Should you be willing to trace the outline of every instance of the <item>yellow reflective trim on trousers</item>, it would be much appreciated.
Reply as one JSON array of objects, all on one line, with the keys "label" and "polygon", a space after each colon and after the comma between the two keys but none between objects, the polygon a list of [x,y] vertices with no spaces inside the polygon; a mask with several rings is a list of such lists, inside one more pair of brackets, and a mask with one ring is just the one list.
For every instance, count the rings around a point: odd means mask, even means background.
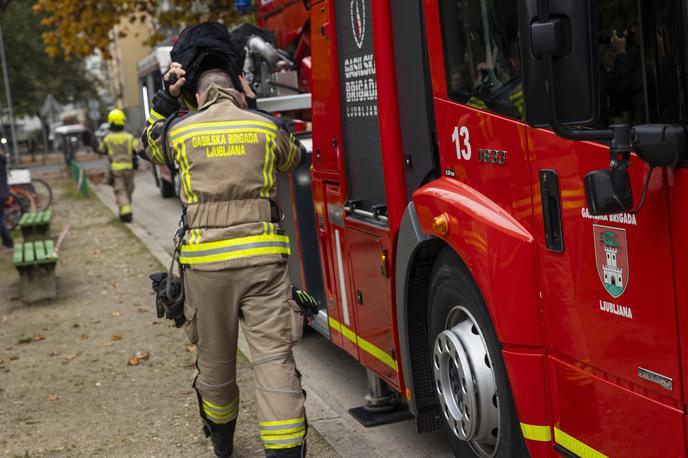
[{"label": "yellow reflective trim on trousers", "polygon": [[201,123],[195,123],[170,131],[169,136],[175,136],[186,131],[203,127],[207,127],[211,128],[225,126],[238,126],[253,125],[268,129],[277,132],[277,127],[273,123],[267,122],[248,120],[243,121],[220,121]]},{"label": "yellow reflective trim on trousers", "polygon": [[266,436],[278,436],[296,433],[302,432],[302,436],[305,431],[305,423],[297,427],[284,429],[270,430],[265,430],[261,431],[261,437]]},{"label": "yellow reflective trim on trousers", "polygon": [[368,341],[359,336],[353,331],[346,326],[340,323],[332,317],[328,317],[330,327],[336,330],[349,340],[357,345],[361,349],[387,365],[395,371],[398,371],[398,367],[396,361],[387,353]]},{"label": "yellow reflective trim on trousers", "polygon": [[294,433],[288,434],[272,434],[272,431],[268,432],[264,431],[261,432],[261,439],[266,440],[283,440],[300,438],[305,436],[305,426],[302,426],[300,431]]},{"label": "yellow reflective trim on trousers", "polygon": [[532,425],[521,422],[520,424],[524,439],[530,440],[546,442],[551,442],[551,430],[550,426]]},{"label": "yellow reflective trim on trousers", "polygon": [[111,169],[114,171],[128,170],[132,170],[133,166],[131,162],[113,162],[111,165]]},{"label": "yellow reflective trim on trousers", "polygon": [[259,426],[284,426],[296,424],[305,421],[305,417],[300,417],[298,418],[285,420],[269,421],[259,421]]},{"label": "yellow reflective trim on trousers", "polygon": [[119,212],[120,215],[124,215],[132,213],[132,207],[129,205],[122,205],[124,206],[120,207]]},{"label": "yellow reflective trim on trousers", "polygon": [[264,448],[269,449],[281,449],[292,448],[301,446],[304,442],[305,441],[299,441],[294,443],[286,444],[264,444]]},{"label": "yellow reflective trim on trousers", "polygon": [[555,427],[554,430],[555,442],[581,458],[608,458],[607,456],[571,436]]}]

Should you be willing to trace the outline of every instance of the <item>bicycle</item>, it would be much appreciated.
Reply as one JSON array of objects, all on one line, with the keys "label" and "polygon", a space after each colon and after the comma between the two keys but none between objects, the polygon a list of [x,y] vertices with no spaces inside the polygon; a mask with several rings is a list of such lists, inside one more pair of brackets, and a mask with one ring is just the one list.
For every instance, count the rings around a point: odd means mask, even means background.
[{"label": "bicycle", "polygon": [[27,209],[21,197],[11,191],[8,198],[5,203],[4,212],[4,221],[7,228],[11,231],[16,228],[22,216],[26,211]]},{"label": "bicycle", "polygon": [[53,195],[52,190],[48,183],[39,178],[32,178],[30,183],[21,185],[16,185],[10,186],[10,190],[19,196],[24,202],[26,208],[32,211],[43,211],[49,208],[52,203]]},{"label": "bicycle", "polygon": [[31,177],[30,170],[20,169],[10,171],[10,180],[9,178],[10,191],[19,196],[24,203],[26,209],[35,212],[45,210],[50,207],[53,197],[52,189],[43,179]]}]

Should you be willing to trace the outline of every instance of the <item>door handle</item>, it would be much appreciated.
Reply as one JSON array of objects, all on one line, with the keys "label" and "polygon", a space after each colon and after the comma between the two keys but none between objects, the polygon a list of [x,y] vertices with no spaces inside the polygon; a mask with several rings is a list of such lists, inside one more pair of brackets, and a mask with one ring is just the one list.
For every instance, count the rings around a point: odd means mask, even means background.
[{"label": "door handle", "polygon": [[562,253],[564,250],[562,224],[561,203],[558,180],[557,174],[555,170],[540,170],[539,175],[545,237],[545,242],[547,247],[550,251]]}]

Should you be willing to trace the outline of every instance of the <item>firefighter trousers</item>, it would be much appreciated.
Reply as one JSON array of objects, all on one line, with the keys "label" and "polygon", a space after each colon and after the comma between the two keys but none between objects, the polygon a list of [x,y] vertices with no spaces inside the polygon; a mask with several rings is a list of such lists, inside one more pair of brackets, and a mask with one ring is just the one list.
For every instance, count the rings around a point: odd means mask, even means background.
[{"label": "firefighter trousers", "polygon": [[116,203],[119,209],[120,216],[132,213],[132,195],[134,191],[134,170],[119,170],[117,171],[112,171],[113,181],[113,187],[115,195]]},{"label": "firefighter trousers", "polygon": [[303,332],[303,316],[299,311],[298,305],[292,301],[286,262],[265,265],[217,271],[185,270],[184,277],[186,300],[184,312],[187,320],[185,327],[189,340],[197,346],[196,375],[194,387],[198,393],[200,416],[217,424],[224,424],[236,419],[239,411],[239,390],[236,379],[236,363],[238,328],[240,322],[249,347],[254,368],[257,405],[260,435],[267,452],[276,452],[304,445],[307,428],[304,407],[305,393],[302,389],[291,348],[301,340]]}]

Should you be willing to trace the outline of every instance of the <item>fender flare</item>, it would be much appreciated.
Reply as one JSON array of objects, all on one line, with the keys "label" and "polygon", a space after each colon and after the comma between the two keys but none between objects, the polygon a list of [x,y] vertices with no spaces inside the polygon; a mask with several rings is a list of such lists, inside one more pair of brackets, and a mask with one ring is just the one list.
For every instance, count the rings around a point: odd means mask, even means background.
[{"label": "fender flare", "polygon": [[[434,393],[428,392],[428,382],[417,356],[410,357],[415,344],[408,330],[418,315],[412,309],[410,294],[414,287],[412,277],[421,248],[431,246],[430,252],[436,252],[450,245],[467,266],[483,295],[500,343],[509,348],[542,349],[544,340],[540,322],[541,316],[538,298],[535,239],[519,222],[490,199],[465,184],[453,179],[439,178],[416,191],[402,218],[397,238],[395,267],[397,323],[403,375],[410,411],[417,416],[422,415],[426,407],[434,406]],[[441,237],[433,233],[432,218],[446,213],[449,220],[449,233]],[[427,301],[422,305],[427,309]]]}]

